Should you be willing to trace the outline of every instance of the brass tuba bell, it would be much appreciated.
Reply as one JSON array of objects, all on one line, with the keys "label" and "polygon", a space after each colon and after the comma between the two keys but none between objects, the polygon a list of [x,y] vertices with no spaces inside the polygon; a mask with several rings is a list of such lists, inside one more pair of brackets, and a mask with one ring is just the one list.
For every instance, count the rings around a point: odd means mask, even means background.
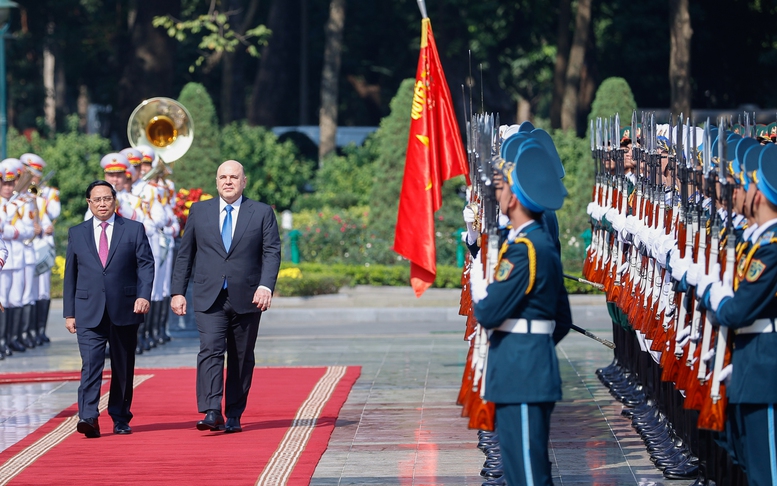
[{"label": "brass tuba bell", "polygon": [[185,154],[192,144],[194,131],[192,117],[184,106],[176,100],[164,97],[154,97],[144,101],[137,106],[129,118],[127,132],[129,141],[131,146],[148,145],[154,148],[160,158],[160,166],[164,161],[169,163],[177,160]]}]

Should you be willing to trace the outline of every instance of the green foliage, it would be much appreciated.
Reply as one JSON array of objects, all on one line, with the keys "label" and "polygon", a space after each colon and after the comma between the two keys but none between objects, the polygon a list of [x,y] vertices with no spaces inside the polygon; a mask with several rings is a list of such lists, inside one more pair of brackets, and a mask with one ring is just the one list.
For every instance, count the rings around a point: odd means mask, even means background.
[{"label": "green foliage", "polygon": [[186,107],[192,117],[194,129],[194,139],[192,145],[188,151],[180,160],[175,163],[174,176],[177,186],[183,188],[202,188],[204,192],[216,195],[216,171],[222,161],[220,147],[220,134],[216,111],[212,100],[204,86],[198,83],[189,83],[184,86],[177,100]]},{"label": "green foliage", "polygon": [[311,176],[314,162],[301,158],[296,148],[291,141],[280,143],[272,132],[262,127],[250,126],[244,122],[230,124],[222,130],[221,143],[221,152],[228,158],[240,161],[243,165],[248,179],[245,192],[247,196],[269,204],[280,210],[289,208],[300,193],[302,188]]},{"label": "green foliage", "polygon": [[165,29],[169,37],[175,38],[179,42],[183,42],[189,34],[202,36],[197,47],[203,51],[210,51],[210,54],[201,54],[189,68],[191,74],[211,56],[217,56],[225,52],[234,52],[238,46],[243,45],[247,53],[253,57],[260,57],[257,46],[265,46],[272,32],[265,25],[260,25],[241,34],[232,29],[229,23],[227,14],[214,10],[205,15],[201,15],[192,20],[178,20],[170,16],[158,16],[153,18],[152,25]]},{"label": "green foliage", "polygon": [[632,113],[637,107],[633,94],[628,83],[625,79],[618,77],[612,77],[603,81],[597,90],[588,120],[594,120],[599,117],[604,118],[608,118],[617,113],[620,113],[621,126],[630,123]]},{"label": "green foliage", "polygon": [[278,278],[275,288],[275,294],[281,296],[287,297],[294,296],[309,296],[331,294],[338,293],[341,287],[352,284],[350,277],[332,272],[327,273],[303,274],[302,278]]},{"label": "green foliage", "polygon": [[586,140],[560,130],[554,130],[551,134],[566,171],[566,175],[563,182],[569,194],[565,200],[563,207],[557,213],[559,224],[559,238],[561,245],[563,268],[568,273],[581,271],[585,255],[585,244],[582,240],[581,235],[585,230],[590,228],[586,212],[586,208],[591,199],[591,194],[594,181],[593,161],[590,151],[590,145]]},{"label": "green foliage", "polygon": [[[350,279],[350,285],[395,286],[409,286],[409,265],[360,265],[338,264],[304,263],[296,265],[285,262],[281,265],[282,269],[296,267],[300,269],[303,279],[319,274],[331,274],[344,276]],[[439,265],[437,269],[437,277],[432,288],[461,288],[462,269],[453,266]]]},{"label": "green foliage", "polygon": [[294,228],[300,232],[299,243],[301,261],[328,264],[346,263],[359,265],[381,263],[387,264],[396,262],[398,256],[390,249],[391,242],[380,238],[367,227],[370,209],[365,206],[356,206],[346,209],[338,209],[327,207],[317,210],[306,210],[294,214]]},{"label": "green foliage", "polygon": [[345,156],[330,156],[320,169],[316,172],[313,186],[316,192],[311,194],[303,194],[295,200],[292,210],[296,211],[321,208],[326,206],[333,208],[348,208],[354,206],[369,205],[375,174],[376,145],[373,137],[368,137],[363,145],[358,147],[351,145],[345,148]]}]

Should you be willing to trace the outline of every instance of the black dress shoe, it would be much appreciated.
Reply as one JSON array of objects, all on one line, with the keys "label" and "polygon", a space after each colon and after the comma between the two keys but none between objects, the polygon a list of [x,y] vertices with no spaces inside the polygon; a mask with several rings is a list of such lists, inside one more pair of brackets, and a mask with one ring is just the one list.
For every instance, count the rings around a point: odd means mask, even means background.
[{"label": "black dress shoe", "polygon": [[504,470],[500,467],[496,467],[494,468],[483,468],[480,473],[480,476],[486,478],[496,478],[504,476]]},{"label": "black dress shoe", "polygon": [[663,472],[663,476],[668,479],[692,479],[697,477],[699,470],[698,464],[694,464],[693,457],[686,462],[681,463],[676,466],[666,468]]},{"label": "black dress shoe", "polygon": [[504,476],[500,476],[502,477],[495,478],[491,478],[486,481],[482,483],[482,486],[506,486],[506,480]]},{"label": "black dress shoe", "polygon": [[242,432],[242,427],[240,423],[240,418],[227,418],[225,429],[225,433],[235,433]]},{"label": "black dress shoe", "polygon": [[224,424],[224,420],[222,415],[220,411],[216,410],[208,410],[203,420],[199,421],[196,426],[197,429],[203,431],[220,431],[225,429]]},{"label": "black dress shoe", "polygon": [[132,433],[132,430],[128,423],[124,422],[116,422],[114,425],[114,434],[123,435],[127,435]]},{"label": "black dress shoe", "polygon": [[80,419],[77,424],[77,432],[84,434],[88,438],[100,438],[100,432],[99,423],[97,418],[92,419]]}]

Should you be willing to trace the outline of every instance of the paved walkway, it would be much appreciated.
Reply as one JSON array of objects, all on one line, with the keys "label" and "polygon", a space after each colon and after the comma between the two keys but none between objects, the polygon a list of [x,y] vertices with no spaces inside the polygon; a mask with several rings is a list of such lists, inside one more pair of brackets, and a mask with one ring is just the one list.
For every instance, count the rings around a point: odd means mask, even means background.
[{"label": "paved walkway", "polygon": [[[478,476],[484,457],[476,448],[476,432],[468,430],[455,403],[467,350],[463,337],[464,319],[457,315],[459,290],[431,289],[418,300],[409,288],[358,287],[333,296],[275,299],[272,309],[263,316],[256,350],[258,366],[362,365],[362,373],[342,410],[328,447],[316,470],[311,485],[479,485],[483,480]],[[564,386],[564,400],[558,403],[552,418],[551,440],[554,482],[558,485],[687,485],[693,481],[666,481],[650,462],[641,441],[620,413],[621,408],[594,376],[594,369],[610,363],[612,352],[594,341],[573,333],[557,347]],[[0,386],[0,451],[6,448],[76,401],[76,382]],[[79,370],[80,364],[75,337],[65,332],[60,302],[54,301],[49,324],[53,344],[0,361],[0,372],[62,370]],[[182,338],[137,357],[138,368],[194,366],[198,347],[197,339]],[[605,337],[610,337],[609,321],[602,296],[572,296],[575,323]],[[253,393],[262,393],[260,384],[255,384]]]}]

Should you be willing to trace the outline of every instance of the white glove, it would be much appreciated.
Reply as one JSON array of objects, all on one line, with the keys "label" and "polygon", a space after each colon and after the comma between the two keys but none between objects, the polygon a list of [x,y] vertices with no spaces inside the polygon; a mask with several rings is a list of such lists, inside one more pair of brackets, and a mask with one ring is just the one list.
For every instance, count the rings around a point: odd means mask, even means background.
[{"label": "white glove", "polygon": [[465,223],[474,223],[476,220],[476,214],[477,208],[470,204],[469,204],[464,207],[462,215],[463,215],[463,219]]},{"label": "white glove", "polygon": [[673,250],[676,246],[676,242],[672,236],[663,234],[657,240],[655,247],[655,257],[656,259],[662,267],[666,267],[667,261],[667,253]]},{"label": "white glove", "polygon": [[617,218],[619,214],[617,210],[617,209],[610,207],[612,208],[609,208],[605,211],[604,216],[609,222],[611,222],[616,218]]},{"label": "white glove", "polygon": [[597,203],[592,201],[588,203],[586,210],[587,214],[591,217],[595,219],[594,215],[596,211]]},{"label": "white glove", "polygon": [[480,258],[474,258],[470,270],[470,289],[472,296],[472,300],[476,303],[484,299],[487,295],[487,287],[488,285],[483,275],[483,266]]},{"label": "white glove", "polygon": [[703,273],[702,264],[698,263],[692,263],[689,268],[686,274],[686,281],[689,285],[694,286],[698,284],[700,277]]},{"label": "white glove", "polygon": [[638,229],[641,223],[638,218],[632,215],[626,216],[626,224],[624,230],[628,233],[633,236],[634,234],[638,232]]},{"label": "white glove", "polygon": [[629,270],[630,264],[628,260],[621,264],[617,271],[622,275],[623,275]]},{"label": "white glove", "polygon": [[718,382],[722,382],[728,386],[729,382],[729,379],[733,371],[733,364],[728,365],[722,369],[720,375],[716,378]]},{"label": "white glove", "polygon": [[672,271],[671,275],[674,280],[680,281],[687,272],[689,268],[692,263],[690,256],[685,256],[687,257],[680,258],[676,260],[672,259],[671,267]]},{"label": "white glove", "polygon": [[626,216],[619,213],[615,213],[615,215],[610,219],[612,226],[615,231],[620,232],[625,228],[626,222]]},{"label": "white glove", "polygon": [[723,282],[715,282],[710,285],[710,303],[713,311],[716,313],[722,301],[727,297],[733,297],[734,294],[732,286],[729,278],[724,278]]},{"label": "white glove", "polygon": [[679,249],[675,241],[674,247],[673,245],[668,252],[666,263],[668,267],[669,265],[673,266],[676,261],[680,258],[680,254]]},{"label": "white glove", "polygon": [[713,267],[709,274],[702,275],[698,280],[696,296],[699,301],[706,291],[709,286],[714,283],[720,281],[719,275],[720,273],[720,265],[716,262]]},{"label": "white glove", "polygon": [[5,224],[3,227],[2,236],[3,239],[8,240],[12,240],[18,237],[18,233],[13,225],[9,224]]}]

